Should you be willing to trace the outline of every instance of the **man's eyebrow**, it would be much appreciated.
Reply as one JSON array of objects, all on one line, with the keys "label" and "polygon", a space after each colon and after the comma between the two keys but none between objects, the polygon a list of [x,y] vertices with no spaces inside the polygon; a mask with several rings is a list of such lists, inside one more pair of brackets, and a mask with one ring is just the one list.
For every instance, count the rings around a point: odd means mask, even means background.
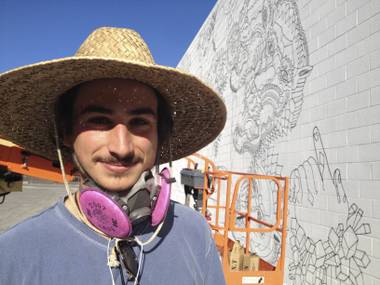
[{"label": "man's eyebrow", "polygon": [[88,113],[97,113],[112,114],[112,110],[109,109],[98,105],[88,105],[82,110],[81,111],[79,115],[82,115]]},{"label": "man's eyebrow", "polygon": [[143,108],[139,108],[133,109],[127,112],[130,114],[133,115],[146,115],[146,114],[155,116],[157,115],[155,111],[151,108],[147,107],[141,107]]}]

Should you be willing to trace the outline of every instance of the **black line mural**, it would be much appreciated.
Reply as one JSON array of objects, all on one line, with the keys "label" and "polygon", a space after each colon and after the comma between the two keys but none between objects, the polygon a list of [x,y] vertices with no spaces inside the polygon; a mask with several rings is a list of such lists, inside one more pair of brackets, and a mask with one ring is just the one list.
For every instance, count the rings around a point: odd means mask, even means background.
[{"label": "black line mural", "polygon": [[[191,57],[185,55],[179,67],[197,74],[217,89],[224,99],[228,107],[228,128],[216,139],[211,148],[211,160],[217,158],[220,147],[227,137],[232,138],[233,152],[237,155],[249,158],[244,171],[280,175],[281,167],[278,163],[278,153],[274,152],[273,144],[278,138],[286,136],[296,125],[303,104],[303,90],[306,80],[312,69],[308,62],[309,58],[305,36],[299,18],[297,6],[294,0],[272,1],[267,0],[257,1],[219,1],[199,33],[188,53]],[[257,186],[257,210],[263,219],[269,221],[274,219],[276,194],[273,184]],[[270,263],[276,263],[280,246],[272,232],[254,236],[253,245],[259,255]],[[244,188],[240,193],[239,201],[244,201]],[[262,192],[258,189],[270,189]],[[238,203],[239,208],[244,207]]]},{"label": "black line mural", "polygon": [[358,247],[360,237],[371,233],[371,228],[369,224],[362,221],[364,213],[362,209],[355,203],[350,204],[343,185],[340,171],[338,168],[332,171],[329,163],[319,130],[316,126],[313,131],[313,138],[315,155],[311,156],[291,172],[290,176],[291,182],[289,201],[293,207],[302,206],[313,207],[320,191],[325,191],[335,192],[336,202],[334,209],[341,207],[346,214],[346,218],[334,226],[330,226],[330,230],[324,241],[320,239],[316,241],[306,233],[299,221],[299,217],[293,213],[290,224],[290,234],[289,243],[291,261],[288,267],[289,271],[289,278],[296,284],[335,284],[332,280],[339,281],[343,284],[363,284],[363,269],[367,268],[370,262],[369,255]]},{"label": "black line mural", "polygon": [[[226,128],[207,150],[207,155],[217,162],[222,146],[228,147],[231,157],[230,165],[221,165],[227,169],[237,166],[243,171],[273,175],[286,175],[291,177],[290,202],[292,206],[290,221],[288,251],[288,281],[292,284],[331,284],[332,279],[337,280],[342,284],[358,284],[364,270],[370,262],[368,255],[358,247],[360,236],[371,233],[370,225],[362,221],[363,211],[357,204],[350,203],[343,186],[340,170],[330,168],[318,128],[313,129],[314,154],[289,173],[282,173],[280,155],[276,149],[278,139],[286,137],[297,124],[303,105],[305,83],[312,70],[309,60],[306,38],[300,20],[296,0],[219,0],[178,66],[197,75],[211,85],[220,93],[228,108],[228,115]],[[317,208],[321,193],[333,193],[336,197],[336,206],[342,208],[347,218],[334,225],[327,225],[330,229],[329,235],[323,239],[313,239],[313,234],[305,229],[300,218],[296,214],[296,207]],[[255,206],[252,215],[270,222],[275,220],[276,200],[276,189],[270,182],[257,182],[254,186],[251,204]],[[279,255],[281,238],[277,233],[253,234],[251,245],[260,256],[270,263],[275,264]],[[247,206],[247,185],[243,183],[239,192],[237,209],[243,211]],[[234,238],[243,239],[242,235],[236,234]],[[237,226],[244,221],[236,220]],[[247,162],[242,167],[241,161]]]},{"label": "black line mural", "polygon": [[[312,69],[308,62],[308,53],[305,36],[298,17],[297,7],[293,1],[278,1],[275,5],[265,0],[262,8],[260,24],[255,23],[252,35],[256,40],[255,49],[251,52],[254,56],[246,56],[241,60],[237,60],[232,72],[231,85],[233,90],[244,89],[240,97],[244,106],[240,113],[242,119],[236,122],[233,135],[235,149],[240,153],[249,152],[257,162],[268,148],[277,138],[287,135],[291,128],[295,126],[301,111],[303,100],[303,90],[306,79]],[[237,54],[244,55],[248,54],[248,48],[252,50],[252,44],[240,44]],[[247,25],[252,25],[245,16],[239,31],[233,33],[241,33],[247,29]],[[241,68],[238,63],[244,63]]]}]

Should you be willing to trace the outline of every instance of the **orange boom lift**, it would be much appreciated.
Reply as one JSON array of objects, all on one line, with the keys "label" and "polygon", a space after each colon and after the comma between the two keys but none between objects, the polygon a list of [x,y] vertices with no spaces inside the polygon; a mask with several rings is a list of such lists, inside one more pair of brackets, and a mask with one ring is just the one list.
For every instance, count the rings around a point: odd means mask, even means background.
[{"label": "orange boom lift", "polygon": [[[0,165],[7,168],[7,170],[13,172],[38,178],[49,180],[60,183],[63,183],[63,180],[60,169],[59,164],[55,162],[30,153],[26,151],[19,146],[3,139],[0,139]],[[73,165],[69,164],[65,164],[65,169],[67,176],[68,181],[72,181],[74,177],[73,174],[74,170]]]},{"label": "orange boom lift", "polygon": [[[0,138],[0,199],[2,198],[1,204],[4,201],[5,195],[12,191],[21,191],[21,185],[22,175],[25,175],[33,177],[52,181],[54,182],[63,183],[63,180],[60,169],[59,164],[26,151],[19,146],[9,141]],[[74,166],[66,163],[65,169],[68,182],[73,180]],[[18,183],[18,187],[13,187],[13,185]]]},{"label": "orange boom lift", "polygon": [[[218,170],[213,162],[204,156],[196,153],[187,158],[187,167],[192,170],[199,165],[203,165],[204,181],[201,213],[209,220],[215,242],[220,254],[225,277],[228,285],[250,285],[259,284],[282,285],[284,280],[284,273],[287,223],[288,211],[288,191],[289,183],[287,177],[273,176]],[[272,183],[277,193],[275,222],[268,222],[253,215],[252,197],[254,186],[258,181]],[[280,247],[276,265],[270,264],[255,254],[255,249],[251,245],[251,240],[259,233],[275,233],[280,237]],[[237,206],[239,192],[245,182],[246,199],[243,209]],[[240,242],[233,238],[233,233],[241,234]],[[269,189],[262,189],[262,191],[269,191]],[[236,221],[241,221],[238,225]]]}]

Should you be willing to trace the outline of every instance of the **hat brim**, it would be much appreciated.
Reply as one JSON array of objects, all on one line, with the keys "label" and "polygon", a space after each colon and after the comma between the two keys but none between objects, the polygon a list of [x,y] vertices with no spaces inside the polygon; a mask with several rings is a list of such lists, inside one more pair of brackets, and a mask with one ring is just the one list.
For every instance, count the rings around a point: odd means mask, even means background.
[{"label": "hat brim", "polygon": [[[83,82],[103,78],[121,78],[137,80],[154,88],[165,100],[169,104],[173,120],[173,128],[170,141],[171,147],[171,156],[169,152],[168,140],[164,143],[160,152],[159,162],[163,163],[181,158],[191,154],[206,146],[222,131],[226,120],[226,108],[220,97],[208,86],[195,77],[177,69],[158,65],[144,64],[137,62],[109,58],[91,57],[79,57],[75,56],[37,63],[12,70],[0,75],[0,136],[17,144],[31,152],[52,160],[57,160],[56,148],[54,137],[55,104],[58,97],[71,88]],[[71,155],[67,151],[64,155],[66,159],[71,159]]]}]

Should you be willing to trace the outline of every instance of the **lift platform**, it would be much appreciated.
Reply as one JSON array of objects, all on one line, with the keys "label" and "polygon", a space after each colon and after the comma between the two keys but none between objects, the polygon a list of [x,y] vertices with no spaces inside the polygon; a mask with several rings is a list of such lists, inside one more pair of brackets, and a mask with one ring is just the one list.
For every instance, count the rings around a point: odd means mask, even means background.
[{"label": "lift platform", "polygon": [[[201,212],[207,219],[211,228],[215,242],[220,254],[227,285],[250,285],[259,284],[282,285],[284,280],[284,273],[287,223],[288,211],[288,191],[289,183],[287,177],[274,176],[219,170],[212,161],[197,153],[186,158],[189,170],[197,165],[199,170],[203,167],[204,179],[203,196]],[[259,181],[272,184],[276,191],[275,216],[273,221],[266,221],[254,213],[253,196],[257,190],[257,186]],[[275,265],[258,256],[252,242],[258,234],[273,233],[280,237],[280,247]],[[244,188],[245,200],[241,206],[241,192]],[[269,191],[267,188],[261,191]]]}]

